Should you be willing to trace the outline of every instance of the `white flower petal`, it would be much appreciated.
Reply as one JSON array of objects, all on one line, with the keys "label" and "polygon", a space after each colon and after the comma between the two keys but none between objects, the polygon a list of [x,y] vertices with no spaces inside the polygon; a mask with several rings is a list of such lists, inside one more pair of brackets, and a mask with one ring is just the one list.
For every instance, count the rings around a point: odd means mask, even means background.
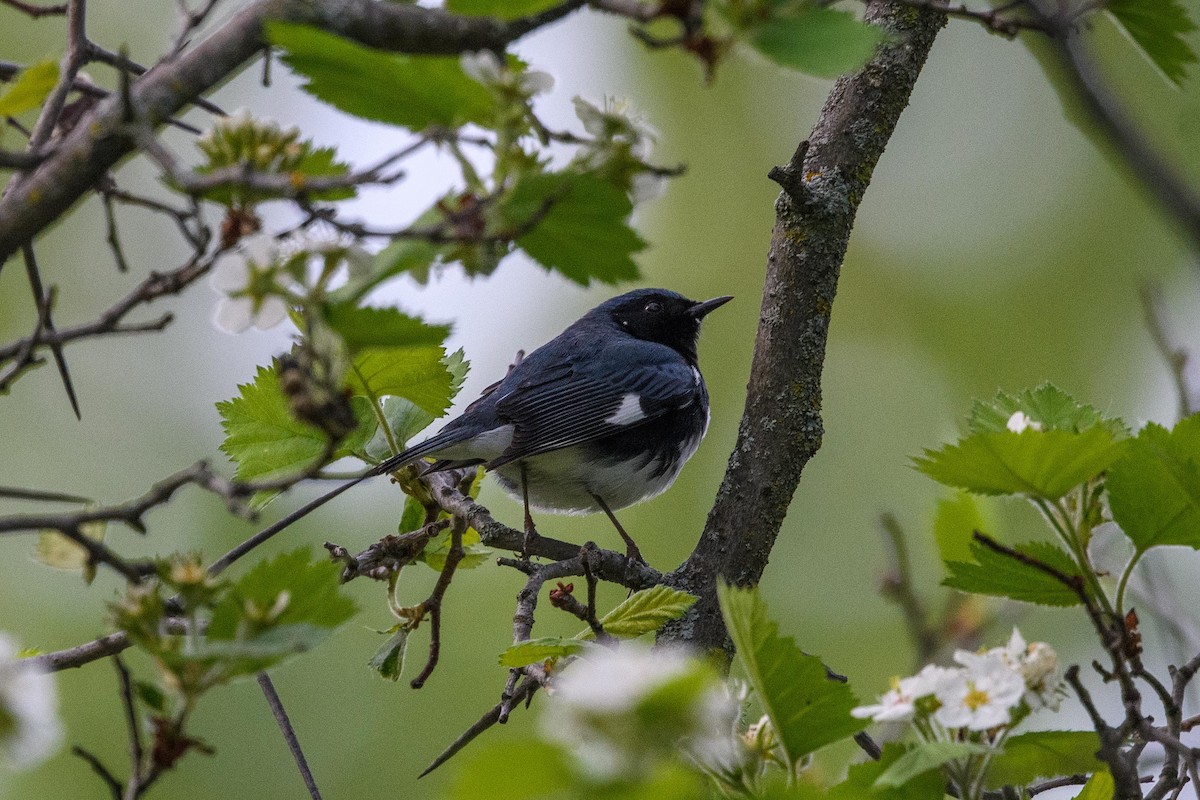
[{"label": "white flower petal", "polygon": [[218,303],[214,313],[213,322],[218,329],[231,334],[238,334],[248,329],[252,323],[254,314],[253,303],[249,297],[224,297]]},{"label": "white flower petal", "polygon": [[548,93],[553,89],[555,82],[554,76],[546,72],[535,70],[530,70],[521,75],[519,87],[523,93],[530,96],[538,94]]},{"label": "white flower petal", "polygon": [[271,265],[276,260],[279,250],[278,245],[273,237],[262,233],[257,233],[243,239],[239,249],[244,253],[248,261],[260,267]]},{"label": "white flower petal", "polygon": [[227,253],[219,258],[213,268],[210,280],[213,287],[224,293],[230,293],[244,290],[247,286],[250,274],[248,266],[244,257],[237,253]]},{"label": "white flower petal", "polygon": [[466,53],[462,55],[460,63],[464,73],[476,81],[485,85],[495,84],[499,81],[503,68],[502,64],[496,54],[489,50],[481,50],[474,53]]},{"label": "white flower petal", "polygon": [[14,642],[7,636],[0,634],[0,719],[9,723],[0,732],[0,763],[6,763],[17,769],[25,769],[35,766],[51,755],[60,743],[63,735],[58,713],[57,695],[53,676],[34,667],[34,663],[16,658],[17,649]]},{"label": "white flower petal", "polygon": [[283,299],[273,294],[264,298],[258,310],[253,317],[253,326],[260,330],[266,330],[276,326],[287,318],[288,306]]}]

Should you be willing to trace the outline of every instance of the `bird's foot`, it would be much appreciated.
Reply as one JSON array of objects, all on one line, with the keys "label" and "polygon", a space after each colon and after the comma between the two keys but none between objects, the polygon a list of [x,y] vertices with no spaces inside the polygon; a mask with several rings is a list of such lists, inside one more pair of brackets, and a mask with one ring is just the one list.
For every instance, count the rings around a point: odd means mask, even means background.
[{"label": "bird's foot", "polygon": [[532,524],[532,521],[527,521],[522,544],[521,557],[523,561],[529,561],[531,557],[534,545],[540,537],[536,529]]}]

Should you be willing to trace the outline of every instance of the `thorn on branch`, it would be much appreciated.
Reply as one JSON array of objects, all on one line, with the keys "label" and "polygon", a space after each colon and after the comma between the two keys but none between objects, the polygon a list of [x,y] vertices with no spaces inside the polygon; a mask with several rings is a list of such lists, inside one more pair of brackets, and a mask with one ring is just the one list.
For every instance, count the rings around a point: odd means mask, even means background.
[{"label": "thorn on branch", "polygon": [[804,167],[804,161],[809,148],[809,143],[807,139],[800,142],[795,152],[787,165],[772,167],[768,174],[768,178],[778,184],[781,188],[792,200],[798,204],[803,202],[805,194],[803,173]]}]

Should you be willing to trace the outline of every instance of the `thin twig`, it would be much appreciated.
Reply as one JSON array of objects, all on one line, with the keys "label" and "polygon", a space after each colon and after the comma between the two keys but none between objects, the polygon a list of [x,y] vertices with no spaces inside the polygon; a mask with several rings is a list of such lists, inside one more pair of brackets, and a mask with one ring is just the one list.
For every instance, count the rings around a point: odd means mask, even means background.
[{"label": "thin twig", "polygon": [[3,5],[13,8],[21,12],[34,19],[39,19],[45,16],[61,16],[67,14],[68,6],[66,3],[56,5],[42,6],[20,0],[0,0]]},{"label": "thin twig", "polygon": [[901,608],[911,638],[915,646],[915,657],[918,667],[931,662],[939,647],[937,631],[928,623],[928,613],[914,586],[911,563],[904,532],[894,514],[886,513],[881,516],[880,523],[887,542],[891,545],[888,549],[892,563],[891,568],[883,579],[881,591],[884,597],[893,601]]},{"label": "thin twig", "polygon": [[[32,243],[27,243],[22,247],[30,289],[39,308],[45,307],[44,323],[41,328],[52,335],[55,329],[50,314],[50,304],[42,283],[34,249]],[[78,400],[60,344],[52,341],[49,345],[64,389],[76,418],[81,420],[81,413]]]},{"label": "thin twig", "polygon": [[123,788],[121,784],[94,754],[80,746],[76,745],[72,747],[72,753],[85,761],[99,777],[103,780],[114,800],[122,800]]},{"label": "thin twig", "polygon": [[122,658],[118,654],[112,659],[118,675],[120,691],[129,738],[131,768],[129,780],[125,792],[125,800],[135,800],[142,793],[143,763],[143,750],[140,727],[134,699],[131,675]]},{"label": "thin twig", "polygon": [[[418,777],[424,777],[439,767],[460,751],[468,744],[484,732],[500,721],[502,709],[508,701],[506,700],[494,706],[475,723],[459,736],[440,754],[431,763]],[[536,680],[526,677],[516,688],[512,694],[512,699],[518,704],[531,698],[540,685]]]},{"label": "thin twig", "polygon": [[269,675],[264,671],[260,671],[256,677],[258,683],[263,693],[300,772],[306,787],[312,800],[321,800],[321,795],[286,711]]}]

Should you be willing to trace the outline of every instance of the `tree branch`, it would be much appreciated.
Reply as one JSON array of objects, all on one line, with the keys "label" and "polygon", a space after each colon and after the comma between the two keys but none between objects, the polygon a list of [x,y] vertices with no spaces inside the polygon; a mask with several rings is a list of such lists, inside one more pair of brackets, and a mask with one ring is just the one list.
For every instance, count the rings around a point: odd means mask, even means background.
[{"label": "tree branch", "polygon": [[755,584],[759,580],[805,465],[821,445],[821,381],[832,303],[855,214],[875,167],[907,102],[934,39],[947,17],[938,11],[910,9],[902,3],[873,0],[867,6],[867,19],[886,28],[893,36],[858,73],[837,80],[807,143],[802,144],[787,168],[773,170],[773,177],[785,187],[776,204],[776,223],[769,253],[763,300],[745,410],[728,468],[698,545],[686,562],[668,577],[668,584],[700,596],[699,601],[684,618],[665,628],[660,641],[688,640],[698,650],[731,649],[717,603],[715,585],[718,574],[736,585]]},{"label": "tree branch", "polygon": [[449,54],[481,50],[502,50],[511,42],[584,6],[584,0],[567,0],[541,13],[504,22],[488,17],[462,17],[437,9],[398,3],[380,3],[373,0],[256,0],[242,9],[201,43],[158,65],[132,83],[127,99],[117,95],[104,98],[46,159],[0,199],[0,264],[61,216],[100,181],[101,177],[135,149],[135,142],[125,133],[130,113],[136,120],[156,127],[222,81],[264,50],[263,22],[272,19],[311,24],[369,46],[406,53]]}]

